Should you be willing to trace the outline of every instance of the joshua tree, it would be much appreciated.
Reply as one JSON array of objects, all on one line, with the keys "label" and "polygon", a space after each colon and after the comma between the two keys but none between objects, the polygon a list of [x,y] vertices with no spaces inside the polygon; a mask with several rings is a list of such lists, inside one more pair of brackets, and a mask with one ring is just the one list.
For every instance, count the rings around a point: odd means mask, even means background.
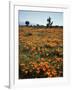
[{"label": "joshua tree", "polygon": [[25,21],[26,26],[29,26],[30,22],[29,21]]},{"label": "joshua tree", "polygon": [[48,24],[47,23],[47,27],[51,27],[53,23],[53,21],[51,21],[51,17],[50,16],[47,20]]}]

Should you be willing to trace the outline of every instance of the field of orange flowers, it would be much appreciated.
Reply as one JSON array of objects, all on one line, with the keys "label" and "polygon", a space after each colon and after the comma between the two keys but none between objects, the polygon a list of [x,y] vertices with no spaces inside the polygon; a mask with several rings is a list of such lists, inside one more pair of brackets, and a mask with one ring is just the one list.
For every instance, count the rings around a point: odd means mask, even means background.
[{"label": "field of orange flowers", "polygon": [[20,25],[19,30],[19,79],[34,78],[38,78],[53,77],[62,77],[63,75],[63,29],[58,27],[59,28],[42,28],[26,27],[21,27]]}]

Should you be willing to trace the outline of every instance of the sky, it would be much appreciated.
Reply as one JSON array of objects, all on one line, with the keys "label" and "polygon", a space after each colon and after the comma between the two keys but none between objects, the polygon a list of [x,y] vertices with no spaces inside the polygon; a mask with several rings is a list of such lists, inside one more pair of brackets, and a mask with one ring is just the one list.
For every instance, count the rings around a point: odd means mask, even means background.
[{"label": "sky", "polygon": [[30,25],[37,25],[37,24],[41,25],[45,25],[46,27],[47,21],[47,17],[48,19],[50,15],[51,19],[52,22],[53,20],[53,26],[58,25],[59,26],[63,26],[63,12],[55,12],[41,11],[31,11],[19,10],[18,13],[18,21],[19,25],[25,25],[25,21],[29,21],[30,23]]}]

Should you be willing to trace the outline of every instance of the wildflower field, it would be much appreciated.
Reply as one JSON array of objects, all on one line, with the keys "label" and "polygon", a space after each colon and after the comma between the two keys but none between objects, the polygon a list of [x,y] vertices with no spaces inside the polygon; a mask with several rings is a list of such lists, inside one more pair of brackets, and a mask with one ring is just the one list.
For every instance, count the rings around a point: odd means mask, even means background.
[{"label": "wildflower field", "polygon": [[35,78],[43,78],[58,77],[63,77],[63,28],[58,27],[52,28],[54,27],[50,28],[44,28],[46,27],[41,28],[21,26],[19,26],[19,79]]}]

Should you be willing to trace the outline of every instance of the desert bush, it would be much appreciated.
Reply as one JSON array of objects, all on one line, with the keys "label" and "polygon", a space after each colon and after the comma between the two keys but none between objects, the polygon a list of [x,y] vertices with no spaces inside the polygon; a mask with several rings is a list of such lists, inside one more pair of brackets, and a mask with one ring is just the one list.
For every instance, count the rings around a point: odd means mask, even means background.
[{"label": "desert bush", "polygon": [[26,31],[25,36],[32,36],[32,33],[31,32],[27,32]]}]

